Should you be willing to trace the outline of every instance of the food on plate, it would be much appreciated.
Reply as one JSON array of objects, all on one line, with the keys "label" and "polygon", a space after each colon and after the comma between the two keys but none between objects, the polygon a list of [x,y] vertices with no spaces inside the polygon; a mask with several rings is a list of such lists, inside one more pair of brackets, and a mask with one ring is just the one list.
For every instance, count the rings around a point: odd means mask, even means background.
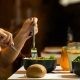
[{"label": "food on plate", "polygon": [[77,57],[77,58],[72,61],[74,62],[80,62],[80,56]]}]

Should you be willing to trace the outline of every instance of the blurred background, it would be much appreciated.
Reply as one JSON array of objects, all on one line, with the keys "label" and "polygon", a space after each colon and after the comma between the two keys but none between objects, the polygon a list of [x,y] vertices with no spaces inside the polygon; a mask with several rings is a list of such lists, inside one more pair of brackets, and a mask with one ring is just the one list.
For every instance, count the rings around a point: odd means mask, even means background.
[{"label": "blurred background", "polygon": [[[68,42],[70,41],[74,41],[79,42],[80,40],[80,9],[80,0],[0,0],[0,27],[5,29],[13,33],[14,38],[16,34],[17,34],[23,23],[28,17],[34,17],[32,16],[38,17],[39,20],[38,23],[39,32],[38,33],[36,36],[36,46],[38,50],[38,55],[40,56],[41,51],[44,50],[45,47],[49,47],[53,46],[60,47],[67,45]],[[23,57],[25,56],[29,57],[30,56],[30,52],[32,45],[32,38],[28,40],[24,46],[21,52],[22,54],[21,53],[12,65],[11,63],[11,70],[9,67],[10,73],[10,74],[14,73],[22,64],[21,63]]]}]

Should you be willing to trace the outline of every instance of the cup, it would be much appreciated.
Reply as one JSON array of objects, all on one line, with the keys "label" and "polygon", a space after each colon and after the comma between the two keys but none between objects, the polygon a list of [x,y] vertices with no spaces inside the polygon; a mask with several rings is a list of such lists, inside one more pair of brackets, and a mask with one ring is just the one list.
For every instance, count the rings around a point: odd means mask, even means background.
[{"label": "cup", "polygon": [[71,42],[73,43],[69,43],[67,47],[67,52],[69,65],[70,70],[72,73],[72,61],[79,56],[80,56],[80,42]]}]

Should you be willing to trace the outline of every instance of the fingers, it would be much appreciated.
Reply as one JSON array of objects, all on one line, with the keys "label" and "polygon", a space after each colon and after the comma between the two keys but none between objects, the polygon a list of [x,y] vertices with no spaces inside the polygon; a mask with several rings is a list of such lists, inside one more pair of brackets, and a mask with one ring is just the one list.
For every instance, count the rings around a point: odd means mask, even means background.
[{"label": "fingers", "polygon": [[6,31],[5,30],[5,34],[7,34],[7,36],[5,40],[4,39],[5,43],[5,44],[10,45],[14,45],[13,38],[13,36],[10,32]]},{"label": "fingers", "polygon": [[8,41],[10,41],[9,45],[14,45],[13,36],[11,33],[10,40]]},{"label": "fingers", "polygon": [[0,28],[0,42],[2,42],[6,39],[7,35],[5,34],[3,29]]},{"label": "fingers", "polygon": [[34,17],[31,19],[33,20],[36,25],[38,21],[38,18]]},{"label": "fingers", "polygon": [[14,45],[13,38],[11,33],[2,29],[0,29],[0,37],[1,35],[0,39],[0,43],[4,45]]},{"label": "fingers", "polygon": [[34,27],[33,25],[34,29],[34,34],[37,34],[38,32],[38,26],[37,21],[38,23],[38,18],[34,17],[33,18]]},{"label": "fingers", "polygon": [[34,30],[34,34],[37,34],[38,32],[38,25],[35,25]]},{"label": "fingers", "polygon": [[31,27],[29,34],[29,36],[32,36],[33,34],[33,28],[34,30],[34,34],[37,34],[38,32],[38,23],[37,25],[38,18],[34,17],[32,18],[30,18],[32,22],[31,23],[30,27]]},{"label": "fingers", "polygon": [[[37,34],[38,33],[38,24],[37,24],[38,18],[35,17],[29,18],[24,23],[22,27],[22,33],[24,33],[25,36],[29,36],[30,35],[31,36],[33,31],[33,27],[34,27],[34,34]],[[31,34],[30,33],[31,33]]]}]

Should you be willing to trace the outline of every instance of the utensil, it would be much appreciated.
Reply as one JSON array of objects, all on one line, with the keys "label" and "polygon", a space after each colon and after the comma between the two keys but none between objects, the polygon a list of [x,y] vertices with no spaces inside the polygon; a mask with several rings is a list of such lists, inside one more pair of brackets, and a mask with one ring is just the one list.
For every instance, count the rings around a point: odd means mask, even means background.
[{"label": "utensil", "polygon": [[10,45],[10,46],[14,51],[18,51],[17,50],[14,45]]},{"label": "utensil", "polygon": [[33,46],[31,50],[31,57],[35,58],[39,55],[37,55],[37,50],[35,46],[35,29],[34,31],[35,24],[33,23],[32,35],[33,37]]}]

